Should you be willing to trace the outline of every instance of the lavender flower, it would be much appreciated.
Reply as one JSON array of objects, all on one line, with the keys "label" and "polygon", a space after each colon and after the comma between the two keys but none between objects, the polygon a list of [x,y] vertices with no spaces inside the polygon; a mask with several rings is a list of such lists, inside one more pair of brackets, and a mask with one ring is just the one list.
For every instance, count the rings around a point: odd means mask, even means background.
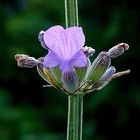
[{"label": "lavender flower", "polygon": [[85,42],[85,37],[81,27],[72,27],[65,29],[63,27],[59,26],[53,26],[46,31],[44,32],[43,41],[45,44],[43,47],[46,45],[47,46],[46,49],[50,48],[49,49],[49,53],[45,56],[44,61],[44,65],[47,67],[52,67],[59,66],[59,67],[63,74],[64,73],[69,72],[73,72],[75,66],[78,67],[83,67],[87,65],[87,59],[85,54],[83,53],[82,48],[84,46]]},{"label": "lavender flower", "polygon": [[51,85],[57,89],[62,91],[68,94],[76,94],[77,92],[81,92],[85,94],[91,92],[95,90],[99,90],[106,86],[111,80],[117,78],[126,74],[130,73],[130,70],[115,73],[116,69],[112,66],[109,68],[112,58],[115,58],[123,54],[125,50],[128,50],[129,48],[128,44],[121,43],[113,47],[108,51],[99,53],[96,59],[91,63],[89,57],[95,53],[95,51],[93,48],[85,46],[85,37],[83,31],[81,27],[70,27],[66,29],[60,26],[54,26],[46,30],[39,33],[38,39],[43,47],[49,51],[47,55],[38,59],[29,56],[24,54],[19,54],[15,55],[15,58],[19,67],[23,67],[30,68],[37,67],[37,70],[41,77]]},{"label": "lavender flower", "polygon": [[[87,57],[84,51],[83,52],[83,47],[85,43],[85,37],[81,27],[72,27],[65,29],[63,27],[59,26],[54,26],[45,31],[41,31],[39,34],[38,38],[41,43],[42,47],[47,49],[48,50],[49,50],[48,54],[45,57],[43,63],[45,67],[50,68],[53,75],[56,75],[53,71],[54,68],[59,67],[59,68],[62,73],[61,82],[63,83],[63,87],[66,91],[70,93],[74,93],[78,87],[79,85],[79,81],[77,73],[76,74],[77,69],[75,69],[75,67],[80,68],[85,68],[84,70],[85,72],[88,64]],[[92,49],[89,49],[90,53],[92,53],[90,50]]]}]

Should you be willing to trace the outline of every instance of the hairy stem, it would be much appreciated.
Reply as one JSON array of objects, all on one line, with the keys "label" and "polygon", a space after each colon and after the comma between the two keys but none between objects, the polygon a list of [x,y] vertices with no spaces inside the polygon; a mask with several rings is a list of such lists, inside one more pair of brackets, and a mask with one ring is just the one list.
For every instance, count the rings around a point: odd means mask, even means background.
[{"label": "hairy stem", "polygon": [[65,15],[66,25],[66,29],[68,27],[75,26],[79,26],[78,13],[78,0],[65,0]]},{"label": "hairy stem", "polygon": [[74,95],[69,95],[68,98],[68,117],[67,132],[67,140],[82,140],[82,126],[83,120],[82,122],[83,116],[83,94],[81,93],[77,93]]}]

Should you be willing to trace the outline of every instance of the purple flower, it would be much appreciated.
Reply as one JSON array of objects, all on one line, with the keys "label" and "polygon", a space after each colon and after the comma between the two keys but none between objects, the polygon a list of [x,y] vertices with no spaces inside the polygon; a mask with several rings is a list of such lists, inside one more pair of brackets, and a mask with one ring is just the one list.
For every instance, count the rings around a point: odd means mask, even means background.
[{"label": "purple flower", "polygon": [[74,67],[83,67],[87,65],[87,59],[85,54],[83,53],[82,48],[84,46],[85,42],[85,37],[81,27],[72,27],[65,29],[63,27],[59,26],[53,26],[44,32],[43,39],[44,42],[46,46],[46,47],[44,48],[49,49],[49,53],[45,56],[44,61],[44,65],[47,67],[52,67],[59,66],[60,69],[63,73],[68,72],[72,72],[74,71]]}]

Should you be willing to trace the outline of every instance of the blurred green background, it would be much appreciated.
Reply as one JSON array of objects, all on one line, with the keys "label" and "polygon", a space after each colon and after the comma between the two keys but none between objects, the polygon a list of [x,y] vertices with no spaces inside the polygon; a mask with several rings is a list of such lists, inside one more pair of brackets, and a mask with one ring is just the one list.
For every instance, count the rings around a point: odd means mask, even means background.
[{"label": "blurred green background", "polygon": [[[38,39],[38,34],[42,29],[46,29],[54,25],[60,25],[65,26],[64,11],[64,0],[0,0],[0,71],[0,140],[66,140],[67,110],[67,95],[58,93],[55,89],[49,88],[43,88],[42,85],[47,84],[43,80],[37,73],[36,69],[30,69],[18,68],[15,60],[14,59],[14,55],[18,53],[24,53],[33,56],[37,58],[46,54],[46,50],[41,47]],[[140,31],[140,15],[139,10],[140,0],[116,0],[112,1],[104,0],[79,0],[79,12],[80,24],[83,28],[86,36],[86,45],[91,46],[96,49],[96,54],[91,59],[93,60],[101,50],[107,50],[111,47],[121,42],[129,43],[131,49],[124,54],[124,55],[112,60],[112,64],[116,67],[117,71],[125,70],[129,68],[133,71],[131,74],[112,81],[109,85],[102,90],[85,96],[84,103],[84,109],[83,140],[125,140],[129,138],[133,140],[140,139],[140,86],[139,79]]]}]

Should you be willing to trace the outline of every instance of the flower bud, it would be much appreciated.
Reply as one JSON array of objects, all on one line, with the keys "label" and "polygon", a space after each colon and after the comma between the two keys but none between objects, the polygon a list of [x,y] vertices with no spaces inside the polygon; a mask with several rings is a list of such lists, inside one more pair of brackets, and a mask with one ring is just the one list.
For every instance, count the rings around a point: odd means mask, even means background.
[{"label": "flower bud", "polygon": [[112,65],[111,67],[107,69],[107,70],[101,78],[100,80],[105,81],[106,81],[112,77],[112,76],[116,71],[116,70]]},{"label": "flower bud", "polygon": [[53,75],[52,74],[49,68],[44,67],[44,66],[41,62],[38,66],[37,64],[37,70],[39,74],[44,80],[57,89],[60,90],[61,86],[61,84],[57,82]]},{"label": "flower bud", "polygon": [[29,55],[21,54],[17,54],[16,53],[15,58],[19,67],[21,67],[32,68],[36,66],[40,63],[42,63],[38,60],[37,60],[33,57],[27,56]]},{"label": "flower bud", "polygon": [[91,91],[89,92],[96,90],[101,90],[103,88],[113,79],[126,75],[130,73],[130,70],[123,71],[116,73],[115,74],[116,70],[112,65],[105,73],[100,80],[96,83],[89,87],[89,91],[87,92]]},{"label": "flower bud", "polygon": [[58,66],[50,68],[49,68],[51,73],[55,79],[58,83],[61,83],[62,73],[59,68]]},{"label": "flower bud", "polygon": [[103,75],[106,71],[110,65],[111,63],[111,59],[107,54],[107,52],[101,52],[94,61],[91,66],[88,72],[87,71],[86,79],[88,80],[92,80],[92,83],[96,83]]},{"label": "flower bud", "polygon": [[121,43],[113,47],[108,51],[108,55],[112,58],[115,58],[123,54],[125,50],[128,50],[129,49],[129,45],[124,43]]},{"label": "flower bud", "polygon": [[99,90],[105,87],[111,80],[112,79],[112,75],[116,72],[116,69],[112,66],[109,68],[108,68],[99,81],[91,86],[90,88],[93,90]]},{"label": "flower bud", "polygon": [[62,76],[62,81],[64,89],[69,93],[72,94],[75,92],[78,87],[78,78],[76,72],[65,72],[67,73],[63,73]]},{"label": "flower bud", "polygon": [[75,68],[78,78],[79,83],[81,83],[85,77],[86,73],[88,69],[91,65],[91,63],[88,57],[87,59],[88,63],[87,64],[85,67],[80,67],[82,68],[75,67]]},{"label": "flower bud", "polygon": [[85,47],[82,48],[83,53],[88,57],[93,55],[95,53],[95,49],[94,49],[90,47],[85,46]]},{"label": "flower bud", "polygon": [[[56,66],[54,67],[46,68],[49,70],[50,76],[51,74],[53,78],[54,76],[54,78],[57,82],[61,84],[62,73],[59,68],[60,67]],[[44,57],[42,57],[38,58],[39,61],[43,62],[44,61]],[[46,66],[41,65],[44,67]]]},{"label": "flower bud", "polygon": [[132,71],[129,69],[127,70],[118,72],[112,75],[112,79],[115,79],[128,74]]}]

